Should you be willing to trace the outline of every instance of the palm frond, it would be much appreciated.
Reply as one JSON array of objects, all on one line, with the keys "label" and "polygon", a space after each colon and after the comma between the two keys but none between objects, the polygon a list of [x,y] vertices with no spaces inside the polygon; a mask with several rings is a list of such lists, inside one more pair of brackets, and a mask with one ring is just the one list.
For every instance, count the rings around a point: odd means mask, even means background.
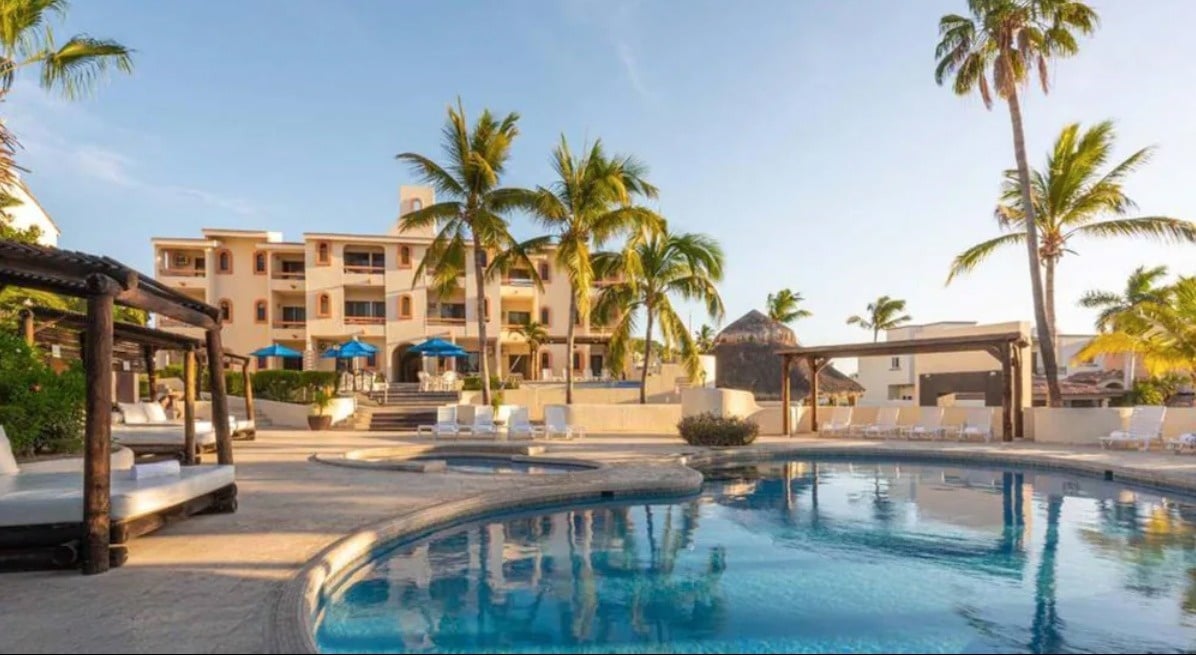
[{"label": "palm frond", "polygon": [[978,244],[963,252],[954,259],[946,283],[950,284],[955,278],[971,271],[999,248],[1025,242],[1026,236],[1024,232],[1019,232],[1000,236]]},{"label": "palm frond", "polygon": [[76,35],[56,50],[41,53],[33,58],[41,61],[41,86],[48,90],[58,90],[69,99],[81,97],[93,91],[97,83],[112,69],[125,73],[131,73],[133,69],[132,51],[114,40],[97,39],[84,35]]},{"label": "palm frond", "polygon": [[1086,236],[1103,237],[1116,237],[1131,236],[1152,238],[1167,242],[1182,243],[1196,242],[1196,224],[1189,221],[1168,217],[1139,217],[1141,218],[1107,220],[1078,227],[1072,232]]}]

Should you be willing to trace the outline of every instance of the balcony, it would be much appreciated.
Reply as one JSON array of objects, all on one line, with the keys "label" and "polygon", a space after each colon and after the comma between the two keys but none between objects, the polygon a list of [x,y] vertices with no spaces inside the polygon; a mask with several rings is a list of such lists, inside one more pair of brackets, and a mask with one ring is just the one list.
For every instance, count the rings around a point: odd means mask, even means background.
[{"label": "balcony", "polygon": [[367,316],[345,316],[343,321],[345,325],[385,325],[385,317]]},{"label": "balcony", "polygon": [[446,317],[431,316],[427,318],[426,323],[430,325],[437,325],[462,326],[466,324],[466,318]]},{"label": "balcony", "polygon": [[529,277],[516,275],[514,276],[504,276],[501,282],[500,293],[500,297],[506,299],[530,299],[534,297],[536,293],[536,289],[535,282]]},{"label": "balcony", "polygon": [[275,340],[303,340],[306,334],[306,321],[291,321],[279,320],[273,322],[271,326],[271,338]]},{"label": "balcony", "polygon": [[270,288],[272,291],[285,292],[302,292],[305,288],[305,275],[301,273],[299,274],[284,274],[292,277],[282,277],[283,274],[274,274],[270,280]]},{"label": "balcony", "polygon": [[177,268],[158,268],[158,277],[183,277],[187,278],[198,277],[206,277],[206,270],[202,268],[183,267]]}]

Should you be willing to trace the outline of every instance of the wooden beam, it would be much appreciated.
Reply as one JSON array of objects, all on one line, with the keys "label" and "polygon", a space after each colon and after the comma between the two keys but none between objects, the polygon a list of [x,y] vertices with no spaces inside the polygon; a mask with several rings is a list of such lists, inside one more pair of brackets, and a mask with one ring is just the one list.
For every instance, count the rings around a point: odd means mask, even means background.
[{"label": "wooden beam", "polygon": [[809,347],[803,346],[779,349],[776,354],[788,354],[803,357],[864,357],[886,355],[917,354],[984,350],[988,347],[1017,342],[1025,338],[1019,333],[1018,332],[987,334],[878,342],[870,342]]},{"label": "wooden beam", "polygon": [[818,434],[818,404],[819,386],[818,381],[819,377],[818,372],[821,367],[817,364],[818,358],[812,356],[807,358],[808,366],[810,370],[811,425],[811,430],[814,434]]},{"label": "wooden beam", "polygon": [[1024,405],[1025,399],[1024,376],[1024,363],[1022,355],[1022,346],[1016,343],[1012,348],[1013,360],[1013,380],[1014,388],[1013,395],[1014,417],[1014,435],[1019,438],[1025,438],[1024,425],[1025,416]]},{"label": "wooden beam", "polygon": [[244,392],[244,400],[245,404],[247,421],[251,423],[255,423],[255,412],[253,394],[252,377],[249,370],[249,362],[247,359],[242,365],[242,373]]},{"label": "wooden beam", "polygon": [[218,325],[214,318],[198,310],[186,307],[154,295],[139,287],[135,287],[121,292],[116,299],[118,303],[181,321],[210,331]]},{"label": "wooden beam", "polygon": [[212,413],[212,418],[217,438],[217,460],[220,465],[232,465],[233,461],[228,402],[225,383],[220,328],[208,330],[206,336],[208,373],[210,378],[210,386]]},{"label": "wooden beam", "polygon": [[184,426],[184,464],[191,465],[197,463],[197,455],[195,425],[196,375],[196,354],[194,350],[187,350],[184,356],[184,408],[183,412]]},{"label": "wooden beam", "polygon": [[84,361],[86,381],[84,476],[83,483],[83,573],[88,574],[104,573],[110,567],[110,457],[111,439],[113,319],[115,283],[106,277],[97,275],[88,278],[88,285],[94,294],[87,301],[88,328],[85,336],[86,342]]},{"label": "wooden beam", "polygon": [[35,345],[35,333],[34,316],[32,311],[28,309],[21,310],[23,337],[27,345],[31,347]]},{"label": "wooden beam", "polygon": [[791,436],[793,427],[791,424],[791,387],[790,378],[792,357],[785,355],[782,358],[782,378],[781,383],[782,405],[782,434],[785,436]]},{"label": "wooden beam", "polygon": [[1008,345],[1002,350],[1000,359],[1002,368],[1002,440],[1008,442],[1013,441],[1013,390],[1012,367],[1012,356],[1011,349]]}]

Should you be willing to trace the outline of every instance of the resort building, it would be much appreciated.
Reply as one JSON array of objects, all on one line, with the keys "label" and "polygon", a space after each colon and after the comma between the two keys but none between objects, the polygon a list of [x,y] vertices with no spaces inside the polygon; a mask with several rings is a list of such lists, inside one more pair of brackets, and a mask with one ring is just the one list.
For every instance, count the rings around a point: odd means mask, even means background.
[{"label": "resort building", "polygon": [[[365,367],[385,374],[390,381],[414,382],[425,362],[407,349],[434,336],[455,343],[468,352],[469,358],[446,364],[466,373],[479,370],[475,276],[471,265],[452,293],[442,296],[430,287],[431,275],[414,275],[435,233],[432,227],[419,231],[400,231],[397,221],[381,234],[305,233],[299,241],[285,241],[281,233],[255,230],[204,229],[200,238],[153,237],[156,279],[170,287],[219,308],[224,320],[223,343],[231,351],[247,353],[276,342],[303,353],[303,359],[256,361],[257,369],[277,367],[332,370],[335,360],[319,357],[327,348],[354,339],[375,346],[378,353],[364,362]],[[491,374],[541,379],[546,373],[554,378],[600,376],[608,367],[606,356],[610,330],[602,326],[577,324],[575,353],[564,352],[571,291],[567,277],[554,266],[551,250],[532,257],[544,289],[536,288],[531,270],[516,268],[485,283],[484,308],[491,353],[498,352],[499,370]],[[403,185],[400,189],[400,216],[434,203],[432,188]],[[544,324],[550,336],[533,363],[527,343],[514,328],[530,320]],[[163,319],[160,327],[190,334],[191,328]]]},{"label": "resort building", "polygon": [[38,244],[48,246],[57,246],[61,231],[57,225],[37,200],[28,187],[15,171],[16,183],[9,186],[3,190],[17,202],[13,205],[3,208],[3,213],[9,220],[12,227],[22,230],[37,227],[40,232]]}]

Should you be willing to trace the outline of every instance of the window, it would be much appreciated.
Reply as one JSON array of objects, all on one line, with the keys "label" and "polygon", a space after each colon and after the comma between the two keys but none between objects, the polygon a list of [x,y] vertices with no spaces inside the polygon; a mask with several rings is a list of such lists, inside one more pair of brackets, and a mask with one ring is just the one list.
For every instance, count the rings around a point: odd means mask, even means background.
[{"label": "window", "polygon": [[229,274],[233,272],[232,254],[226,249],[222,249],[218,251],[217,258],[218,265],[217,268],[218,273]]},{"label": "window", "polygon": [[551,316],[549,307],[540,307],[540,323],[545,326],[549,326]]},{"label": "window", "polygon": [[385,268],[385,256],[383,252],[356,251],[350,251],[346,250],[344,254],[344,267],[369,268]]},{"label": "window", "polygon": [[417,211],[423,208],[422,200],[417,198],[416,199],[412,199],[411,204],[411,211]]},{"label": "window", "polygon": [[488,265],[488,254],[486,251],[482,251],[479,255],[481,265],[484,267]]},{"label": "window", "polygon": [[507,311],[507,325],[523,325],[532,321],[532,315],[530,311]]},{"label": "window", "polygon": [[548,262],[540,262],[538,266],[539,276],[542,282],[550,282],[550,267]]},{"label": "window", "polygon": [[901,366],[901,362],[900,357],[892,357],[891,359],[890,370],[900,370]]},{"label": "window", "polygon": [[484,300],[484,316],[485,320],[489,320],[491,315],[490,310],[490,302],[488,298]]},{"label": "window", "polygon": [[256,366],[257,370],[264,370],[268,369],[268,357],[260,356],[256,358]]},{"label": "window", "polygon": [[283,370],[294,370],[299,371],[303,370],[303,359],[299,358],[286,358],[282,360]]},{"label": "window", "polygon": [[572,360],[573,368],[574,371],[580,371],[582,368],[582,358],[580,352],[574,352]]},{"label": "window", "polygon": [[399,248],[399,264],[401,268],[411,268],[411,250],[409,246],[401,245]]},{"label": "window", "polygon": [[256,251],[254,254],[254,273],[258,275],[264,275],[267,270],[267,266],[268,258],[266,253],[261,251]]},{"label": "window", "polygon": [[174,253],[172,260],[174,268],[186,268],[190,263],[190,258],[188,255],[180,253]]},{"label": "window", "polygon": [[300,274],[304,273],[304,261],[300,260],[283,260],[280,262],[281,268],[281,272],[287,274]]},{"label": "window", "polygon": [[412,315],[412,303],[410,295],[400,295],[399,302],[398,317],[401,319],[410,319]]},{"label": "window", "polygon": [[223,323],[231,323],[233,319],[232,306],[231,301],[224,299],[220,301],[218,306],[220,311],[221,321]]},{"label": "window", "polygon": [[352,301],[346,300],[344,304],[344,314],[346,318],[385,318],[385,303],[382,301]]},{"label": "window", "polygon": [[331,316],[331,304],[329,295],[326,293],[322,293],[318,296],[317,305],[317,316],[321,318],[327,318]]},{"label": "window", "polygon": [[462,303],[443,303],[432,305],[430,315],[438,317],[442,319],[465,320],[466,316],[466,306]]},{"label": "window", "polygon": [[317,265],[328,265],[330,262],[330,244],[327,242],[319,242],[317,245]]},{"label": "window", "polygon": [[371,353],[366,358],[366,366],[369,368],[375,368],[377,365],[377,357],[376,353]]},{"label": "window", "polygon": [[282,309],[282,321],[286,323],[303,323],[306,319],[306,308],[299,306],[284,306]]},{"label": "window", "polygon": [[257,300],[255,303],[255,323],[267,323],[267,304],[265,300]]},{"label": "window", "polygon": [[540,352],[540,368],[543,370],[547,369],[550,370],[551,368],[551,353],[547,352]]}]

